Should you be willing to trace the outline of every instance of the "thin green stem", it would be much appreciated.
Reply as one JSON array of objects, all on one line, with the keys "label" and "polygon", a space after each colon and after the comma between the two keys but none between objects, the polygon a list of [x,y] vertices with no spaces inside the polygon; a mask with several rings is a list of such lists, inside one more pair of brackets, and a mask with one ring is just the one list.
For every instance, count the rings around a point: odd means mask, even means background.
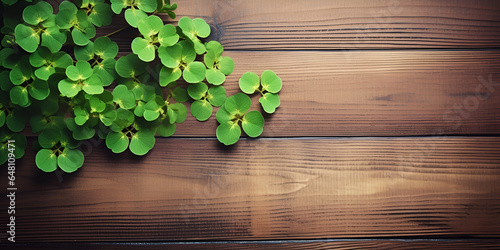
[{"label": "thin green stem", "polygon": [[123,27],[108,34],[103,37],[108,37],[120,32],[128,28],[128,26],[124,26],[126,27]]}]

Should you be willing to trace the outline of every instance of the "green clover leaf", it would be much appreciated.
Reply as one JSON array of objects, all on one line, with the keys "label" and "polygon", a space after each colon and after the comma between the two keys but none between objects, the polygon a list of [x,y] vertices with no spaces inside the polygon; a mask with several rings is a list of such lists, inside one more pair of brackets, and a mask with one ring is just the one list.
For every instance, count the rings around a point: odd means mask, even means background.
[{"label": "green clover leaf", "polygon": [[52,15],[53,11],[53,10],[52,6],[48,3],[44,1],[41,1],[37,3],[26,7],[23,12],[23,20],[27,23],[31,25],[35,26],[41,23],[46,20]]},{"label": "green clover leaf", "polygon": [[205,97],[208,89],[208,86],[205,84],[201,82],[197,83],[194,83],[189,85],[187,89],[187,92],[189,96],[195,100],[199,100]]},{"label": "green clover leaf", "polygon": [[207,99],[213,106],[218,107],[224,104],[227,98],[226,95],[226,91],[224,87],[220,86],[213,86],[208,89]]},{"label": "green clover leaf", "polygon": [[52,172],[56,170],[57,168],[57,157],[55,153],[50,149],[40,149],[36,155],[35,160],[37,167],[41,170],[45,172]]},{"label": "green clover leaf", "polygon": [[138,56],[142,61],[149,62],[153,61],[155,58],[155,52],[156,50],[155,45],[151,44],[148,40],[138,37],[132,41],[132,42],[131,46],[133,53],[138,55]]},{"label": "green clover leaf", "polygon": [[118,59],[115,65],[115,69],[119,76],[123,77],[124,78],[135,78],[141,75],[146,72],[146,69],[147,65],[144,61],[140,60],[138,56],[134,54],[129,54]]},{"label": "green clover leaf", "polygon": [[249,94],[253,94],[255,91],[259,92],[262,96],[259,100],[265,112],[270,114],[275,112],[276,108],[280,106],[280,100],[277,94],[282,88],[282,81],[273,71],[267,70],[262,73],[260,80],[258,75],[252,72],[247,72],[243,74],[239,81],[239,86],[241,90],[245,93]]},{"label": "green clover leaf", "polygon": [[280,106],[280,100],[278,95],[273,93],[268,93],[270,92],[263,94],[263,97],[259,98],[259,102],[260,102],[265,112],[270,114],[275,112],[276,108]]},{"label": "green clover leaf", "polygon": [[84,0],[82,3],[81,8],[87,9],[89,20],[97,27],[106,26],[111,24],[112,20],[113,12],[112,14],[111,6],[108,4],[104,3],[104,0]]},{"label": "green clover leaf", "polygon": [[22,109],[18,108],[13,108],[9,114],[7,114],[6,119],[6,124],[8,128],[9,129],[13,132],[19,132],[23,131],[27,122],[29,118],[28,114]]},{"label": "green clover leaf", "polygon": [[182,76],[182,70],[179,68],[172,68],[162,67],[160,71],[160,76],[159,85],[163,87],[167,86],[172,83],[173,83],[177,80]]},{"label": "green clover leaf", "polygon": [[184,17],[180,19],[178,24],[181,29],[183,33],[188,39],[192,41],[197,54],[202,54],[207,51],[205,47],[198,38],[207,38],[210,34],[210,27],[204,20],[199,18],[191,19],[187,17]]},{"label": "green clover leaf", "polygon": [[88,62],[77,62],[76,65],[71,65],[66,68],[66,73],[67,77],[73,81],[76,81],[88,79],[93,73],[91,66]]},{"label": "green clover leaf", "polygon": [[136,101],[134,93],[128,89],[125,85],[117,85],[119,86],[115,87],[112,93],[113,95],[113,101],[118,104],[121,108],[126,109],[131,109],[135,107],[136,103]]},{"label": "green clover leaf", "polygon": [[105,140],[106,144],[107,147],[112,150],[113,153],[119,153],[124,152],[129,146],[130,139],[122,132],[121,131],[117,132],[111,131],[113,132],[108,133]]},{"label": "green clover leaf", "polygon": [[208,100],[195,100],[191,105],[191,112],[194,117],[198,120],[201,121],[205,121],[209,119],[212,114],[213,111],[213,107]]},{"label": "green clover leaf", "polygon": [[183,71],[183,78],[186,82],[191,83],[197,83],[202,81],[205,79],[206,69],[205,65],[203,63],[195,61],[196,62],[193,62],[189,63]]},{"label": "green clover leaf", "polygon": [[252,94],[257,90],[259,89],[260,85],[260,80],[258,75],[252,72],[247,72],[242,75],[242,76],[239,81],[239,86],[242,91],[247,94]]},{"label": "green clover leaf", "polygon": [[[14,158],[19,159],[25,154],[25,150],[27,145],[27,141],[25,136],[21,134],[17,134],[10,131],[7,128],[3,127],[0,130],[0,164],[7,162],[9,153],[14,153]],[[12,152],[12,147],[9,147],[9,140],[15,140],[15,147]]]},{"label": "green clover leaf", "polygon": [[34,73],[36,77],[42,80],[48,80],[50,76],[56,72],[56,69],[64,69],[68,67],[73,64],[73,60],[71,56],[66,53],[61,51],[56,53],[53,53],[48,49],[44,47],[39,47],[34,53],[30,55],[29,60],[32,66],[37,68]]},{"label": "green clover leaf", "polygon": [[57,164],[63,171],[67,173],[71,173],[77,170],[82,166],[84,161],[84,157],[83,153],[79,150],[75,149],[64,148],[62,152],[57,158]]},{"label": "green clover leaf", "polygon": [[241,135],[241,130],[240,126],[236,123],[229,121],[222,123],[217,127],[216,131],[216,135],[219,141],[227,146],[230,145],[235,144],[239,139]]},{"label": "green clover leaf", "polygon": [[[181,123],[185,121],[187,117],[187,108],[184,104],[180,103],[174,103],[168,105],[168,112],[174,112],[176,117],[175,121],[173,122],[177,123]],[[172,121],[171,123],[173,123]]]},{"label": "green clover leaf", "polygon": [[185,102],[189,99],[187,90],[185,88],[177,87],[173,89],[172,93],[172,97],[178,102]]},{"label": "green clover leaf", "polygon": [[242,119],[242,127],[246,134],[251,137],[256,137],[263,133],[263,129],[264,123],[264,119],[261,113],[257,111],[251,111],[247,113],[246,113],[244,117]]},{"label": "green clover leaf", "polygon": [[160,115],[160,113],[162,110],[162,106],[158,104],[156,100],[154,99],[146,103],[144,107],[144,111],[143,115],[145,120],[148,121],[153,121],[157,119]]},{"label": "green clover leaf", "polygon": [[129,147],[130,151],[136,155],[144,155],[147,153],[154,147],[155,141],[154,133],[148,130],[140,130],[132,136]]},{"label": "green clover leaf", "polygon": [[157,131],[157,134],[163,137],[169,137],[173,135],[175,133],[176,129],[176,124],[174,123],[169,123],[168,120],[164,120],[157,128],[156,133]]},{"label": "green clover leaf", "polygon": [[229,57],[222,57],[221,55],[223,51],[223,48],[218,41],[210,41],[205,45],[207,52],[204,57],[204,62],[208,69],[206,73],[206,77],[208,82],[215,85],[219,85],[223,83],[227,75],[231,74],[234,69],[234,61]]},{"label": "green clover leaf", "polygon": [[182,55],[183,49],[182,45],[178,44],[174,44],[174,45],[169,47],[163,46],[162,46],[158,49],[159,57],[163,65],[170,68],[175,68],[179,66],[182,61]]},{"label": "green clover leaf", "polygon": [[146,19],[148,16],[145,12],[139,9],[127,9],[124,15],[126,20],[129,25],[135,28],[138,28],[138,26],[141,21],[142,20]]},{"label": "green clover leaf", "polygon": [[171,46],[177,43],[179,39],[179,35],[177,33],[176,27],[170,24],[168,24],[163,26],[159,32],[158,36],[158,40],[161,46],[167,46],[165,47]]},{"label": "green clover leaf", "polygon": [[267,91],[271,93],[277,93],[281,90],[282,86],[282,81],[273,71],[267,70],[262,73],[261,78],[262,91]]},{"label": "green clover leaf", "polygon": [[140,21],[138,25],[139,32],[143,35],[143,37],[149,41],[151,41],[156,38],[156,37],[160,31],[163,27],[163,21],[157,16],[152,15]]},{"label": "green clover leaf", "polygon": [[32,27],[22,24],[20,24],[16,26],[15,31],[15,39],[19,46],[29,53],[32,53],[37,49],[40,42],[40,37],[38,33]]},{"label": "green clover leaf", "polygon": [[224,106],[227,111],[232,114],[244,115],[250,108],[251,104],[251,100],[247,95],[240,93],[239,93],[227,98],[227,99],[224,105]]},{"label": "green clover leaf", "polygon": [[121,131],[126,128],[130,126],[135,120],[134,112],[133,114],[130,110],[119,108],[117,110],[117,118],[115,119],[110,127],[111,130],[117,132]]}]

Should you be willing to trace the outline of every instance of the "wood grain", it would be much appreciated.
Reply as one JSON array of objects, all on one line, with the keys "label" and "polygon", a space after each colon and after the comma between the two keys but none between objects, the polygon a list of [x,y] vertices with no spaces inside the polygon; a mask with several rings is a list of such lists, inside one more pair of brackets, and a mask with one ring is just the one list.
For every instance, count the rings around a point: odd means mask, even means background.
[{"label": "wood grain", "polygon": [[[311,136],[394,136],[460,134],[500,134],[500,52],[494,51],[401,51],[351,52],[347,54],[339,52],[238,52],[224,52],[235,60],[236,67],[225,83],[229,95],[239,92],[238,81],[243,72],[250,71],[261,73],[266,69],[272,69],[282,78],[284,85],[280,94],[281,106],[274,115],[267,117],[263,137]],[[187,121],[179,125],[176,136],[214,137],[217,124],[214,117],[202,124],[189,115]],[[260,109],[257,94],[253,100],[253,109]]]},{"label": "wood grain", "polygon": [[92,250],[96,249],[105,250],[114,250],[145,249],[152,250],[175,249],[181,250],[186,249],[287,249],[351,249],[429,249],[433,248],[444,249],[498,249],[500,241],[492,239],[447,240],[440,240],[431,239],[427,240],[343,240],[335,241],[319,240],[311,242],[289,242],[285,241],[269,242],[255,242],[251,241],[243,242],[192,242],[136,243],[35,243],[31,243],[27,244],[19,243],[4,246],[12,250],[18,249],[27,250],[33,249],[34,250],[44,249],[57,250],[78,249],[83,250]]},{"label": "wood grain", "polygon": [[498,48],[500,44],[500,2],[496,0],[467,1],[447,0],[436,1],[430,0],[415,1],[385,0],[342,0],[336,1],[324,0],[300,1],[278,0],[256,0],[252,1],[234,0],[201,1],[196,0],[178,0],[179,8],[176,12],[179,17],[186,16],[204,18],[213,28],[213,35],[209,38],[219,40],[228,50],[334,50],[432,48]]},{"label": "wood grain", "polygon": [[[500,185],[500,137],[431,138],[326,139],[277,139],[243,140],[233,147],[225,149],[214,139],[158,139],[154,150],[145,157],[135,157],[128,154],[114,155],[101,146],[87,147],[85,167],[70,175],[45,174],[34,167],[32,150],[18,162],[16,204],[17,241],[21,242],[34,241],[131,241],[283,239],[413,237],[471,236],[498,237],[500,230]],[[1,171],[0,179],[6,179],[6,171]],[[6,199],[1,199],[1,207],[7,207]],[[6,224],[6,218],[2,215],[0,223]],[[0,196],[5,197],[6,191],[2,188]],[[3,231],[0,236],[4,240],[6,235]]]}]

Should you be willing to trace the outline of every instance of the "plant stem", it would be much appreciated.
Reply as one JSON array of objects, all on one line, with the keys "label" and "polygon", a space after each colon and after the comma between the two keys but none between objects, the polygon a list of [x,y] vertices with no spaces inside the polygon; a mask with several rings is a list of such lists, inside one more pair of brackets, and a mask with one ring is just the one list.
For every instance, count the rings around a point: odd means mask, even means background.
[{"label": "plant stem", "polygon": [[110,33],[104,36],[107,37],[108,37],[117,33],[126,29],[127,27],[128,29],[128,26],[124,26],[126,27],[123,27]]}]

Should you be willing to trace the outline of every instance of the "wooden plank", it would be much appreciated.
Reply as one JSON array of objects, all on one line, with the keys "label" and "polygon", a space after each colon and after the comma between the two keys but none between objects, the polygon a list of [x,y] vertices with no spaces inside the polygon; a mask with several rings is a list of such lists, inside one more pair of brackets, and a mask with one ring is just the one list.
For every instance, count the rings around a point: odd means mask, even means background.
[{"label": "wooden plank", "polygon": [[[230,95],[238,92],[238,80],[245,71],[262,72],[266,69],[272,69],[283,79],[284,86],[280,94],[281,106],[274,115],[267,117],[263,137],[311,136],[394,136],[417,135],[468,134],[500,134],[500,57],[499,51],[402,51],[350,52],[348,58],[342,52],[238,52],[224,52],[235,60],[236,67],[234,73],[228,77],[225,85]],[[187,121],[179,126],[175,136],[187,136],[214,137],[217,124],[214,117],[202,124],[189,115]],[[259,109],[258,96],[254,96],[253,109]]]},{"label": "wooden plank", "polygon": [[290,242],[286,241],[268,242],[251,242],[253,241],[235,243],[221,242],[181,242],[153,243],[144,242],[138,243],[37,243],[18,243],[4,246],[12,250],[18,249],[27,250],[31,249],[36,250],[42,249],[61,250],[73,249],[90,250],[98,249],[103,250],[113,250],[117,249],[121,250],[136,249],[160,250],[167,249],[260,249],[359,249],[428,249],[432,248],[445,249],[497,249],[500,244],[500,240],[484,239],[462,240],[392,240],[341,240],[337,241],[319,240],[311,242]]},{"label": "wooden plank", "polygon": [[[104,149],[102,143],[87,150],[85,166],[77,172],[69,175],[45,174],[34,167],[34,156],[31,150],[17,163],[16,178],[16,238],[19,242],[36,241],[132,241],[281,239],[415,237],[452,237],[463,236],[498,237],[500,230],[500,137],[432,138],[319,139],[275,139],[245,140],[230,148],[222,147],[215,139],[158,139],[154,150],[145,157],[136,157],[129,154],[115,155]],[[7,207],[6,190],[0,190],[0,207]],[[7,171],[0,171],[0,179],[7,179]],[[6,215],[0,217],[0,223],[6,225]],[[6,231],[2,230],[0,237],[6,240]]]},{"label": "wooden plank", "polygon": [[219,40],[227,49],[234,50],[329,50],[419,48],[469,48],[500,47],[500,2],[496,0],[467,1],[449,0],[436,1],[430,0],[415,1],[383,0],[313,0],[308,2],[283,0],[256,0],[252,1],[236,0],[221,0],[213,1],[185,0],[178,1],[179,7],[177,13],[179,17],[186,16],[204,18],[213,28],[213,35],[209,38]]},{"label": "wooden plank", "polygon": [[[298,52],[294,51],[278,52],[256,52],[228,51],[223,55],[233,57],[236,65],[234,72],[227,79],[225,85],[229,96],[239,92],[238,81],[242,74],[248,71],[260,73],[267,69],[273,69],[282,79],[285,85],[280,93],[281,105],[275,114],[267,116],[263,137],[349,136],[477,135],[500,135],[500,51],[367,51],[349,52],[348,56],[341,52]],[[176,137],[214,137],[218,123],[215,119],[216,107],[212,118],[205,122],[199,122],[188,113],[188,119],[177,127]],[[253,95],[253,109],[261,110],[257,95]],[[159,73],[159,66],[151,70],[157,79]]]}]

